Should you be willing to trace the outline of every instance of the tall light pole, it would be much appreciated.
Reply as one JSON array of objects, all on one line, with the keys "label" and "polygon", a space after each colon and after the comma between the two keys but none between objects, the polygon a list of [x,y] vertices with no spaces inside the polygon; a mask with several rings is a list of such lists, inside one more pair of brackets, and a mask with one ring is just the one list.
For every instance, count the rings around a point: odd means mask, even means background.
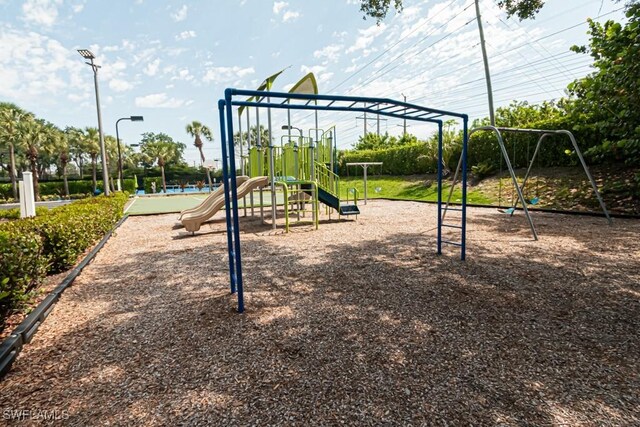
[{"label": "tall light pole", "polygon": [[481,49],[482,53],[485,72],[485,77],[486,81],[489,110],[490,121],[492,126],[495,126],[495,115],[494,111],[493,98],[491,78],[484,34],[483,29],[482,20],[480,11],[479,0],[475,0],[476,18],[477,23],[479,32]]},{"label": "tall light pole", "polygon": [[106,156],[106,152],[104,138],[100,105],[99,92],[97,74],[100,67],[94,63],[95,56],[92,52],[86,49],[78,49],[78,53],[84,58],[90,61],[85,63],[91,66],[94,73],[94,84],[95,88],[98,123],[100,145],[103,175],[104,195],[110,195],[108,171]]},{"label": "tall light pole", "polygon": [[120,145],[118,126],[119,122],[123,120],[129,120],[133,122],[138,121],[142,121],[144,120],[143,116],[132,116],[128,117],[121,118],[116,121],[116,135],[117,139],[118,159],[118,186],[122,185],[123,174],[122,169],[122,164],[121,143]]}]

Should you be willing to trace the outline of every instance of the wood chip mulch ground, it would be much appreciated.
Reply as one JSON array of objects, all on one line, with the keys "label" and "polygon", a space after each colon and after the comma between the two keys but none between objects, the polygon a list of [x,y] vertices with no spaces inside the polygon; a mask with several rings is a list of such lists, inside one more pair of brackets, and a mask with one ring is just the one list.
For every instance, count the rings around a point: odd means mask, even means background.
[{"label": "wood chip mulch ground", "polygon": [[533,242],[521,212],[512,218],[491,209],[469,209],[468,261],[462,263],[451,246],[442,257],[435,255],[435,206],[411,202],[372,201],[356,221],[323,221],[318,232],[302,225],[286,235],[261,224],[259,218],[242,219],[247,312],[235,314],[235,297],[229,294],[224,219],[219,217],[194,237],[185,238],[175,229],[176,215],[129,218],[66,292],[33,340],[23,350],[10,373],[0,383],[0,409],[5,423],[41,425],[42,419],[10,420],[7,411],[60,411],[66,425],[552,425],[640,425],[640,220],[616,220],[612,228],[601,218],[534,213],[541,240]]}]

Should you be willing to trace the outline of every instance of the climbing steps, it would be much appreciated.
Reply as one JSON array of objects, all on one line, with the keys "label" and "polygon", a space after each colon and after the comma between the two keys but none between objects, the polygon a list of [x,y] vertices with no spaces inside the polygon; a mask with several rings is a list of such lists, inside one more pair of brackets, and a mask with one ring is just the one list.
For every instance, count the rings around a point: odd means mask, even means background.
[{"label": "climbing steps", "polygon": [[[454,207],[449,206],[449,204],[444,204],[440,203],[438,206],[439,222],[438,232],[440,239],[441,243],[442,243],[458,247],[464,247],[462,242],[463,238],[461,235],[460,241],[455,241],[443,238],[442,233],[442,228],[447,228],[456,230],[460,230],[461,233],[464,234],[464,221],[460,218],[455,219],[453,218],[449,218],[450,223],[445,223],[445,219],[447,212],[461,212],[464,216],[464,212],[462,208]],[[456,220],[460,221],[460,224],[456,224],[451,222]]]},{"label": "climbing steps", "polygon": [[[361,214],[355,200],[353,204],[341,202],[339,196],[339,176],[331,171],[328,167],[323,164],[316,162],[315,165],[315,177],[318,187],[318,200],[324,204],[336,210],[341,215],[347,216]],[[304,191],[309,191],[311,190],[310,186],[303,186]]]}]

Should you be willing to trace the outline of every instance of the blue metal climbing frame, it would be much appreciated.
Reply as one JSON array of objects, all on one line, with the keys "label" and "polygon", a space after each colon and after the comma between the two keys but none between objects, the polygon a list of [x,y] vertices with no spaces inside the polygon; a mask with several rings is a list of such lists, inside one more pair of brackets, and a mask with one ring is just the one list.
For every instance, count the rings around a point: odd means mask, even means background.
[{"label": "blue metal climbing frame", "polygon": [[[442,244],[450,244],[460,248],[460,258],[464,261],[466,253],[467,157],[468,135],[468,115],[431,108],[385,98],[356,97],[350,96],[303,94],[246,90],[229,88],[225,90],[225,98],[218,101],[220,125],[225,203],[231,293],[237,293],[239,313],[244,311],[243,279],[239,226],[239,219],[236,177],[236,164],[233,137],[233,107],[249,107],[270,109],[357,112],[374,114],[401,119],[432,123],[438,126],[438,187],[437,254],[442,254]],[[442,204],[443,119],[451,117],[463,120],[462,163],[462,193],[460,208],[448,208],[461,211],[461,221],[460,225],[444,223],[442,219],[443,203]],[[460,241],[445,240],[442,233],[443,228],[460,229]]]}]

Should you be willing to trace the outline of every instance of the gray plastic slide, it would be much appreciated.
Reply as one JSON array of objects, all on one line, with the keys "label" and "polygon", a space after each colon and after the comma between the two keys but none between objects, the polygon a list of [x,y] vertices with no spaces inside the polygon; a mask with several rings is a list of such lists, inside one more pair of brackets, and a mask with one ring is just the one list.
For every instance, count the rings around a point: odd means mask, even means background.
[{"label": "gray plastic slide", "polygon": [[[217,200],[220,196],[224,196],[224,185],[221,184],[217,189],[213,192],[199,205],[193,208],[188,209],[181,211],[178,219],[182,219],[185,214],[192,213],[203,212]],[[235,178],[238,187],[250,178],[247,176],[239,176]]]},{"label": "gray plastic slide", "polygon": [[[205,209],[201,211],[190,213],[186,213],[182,216],[181,221],[186,230],[190,232],[198,231],[203,223],[207,221],[221,209],[225,206],[224,192],[222,192],[218,198]],[[255,189],[266,186],[270,179],[266,176],[250,178],[237,188],[237,197],[239,199],[247,195]]]}]

